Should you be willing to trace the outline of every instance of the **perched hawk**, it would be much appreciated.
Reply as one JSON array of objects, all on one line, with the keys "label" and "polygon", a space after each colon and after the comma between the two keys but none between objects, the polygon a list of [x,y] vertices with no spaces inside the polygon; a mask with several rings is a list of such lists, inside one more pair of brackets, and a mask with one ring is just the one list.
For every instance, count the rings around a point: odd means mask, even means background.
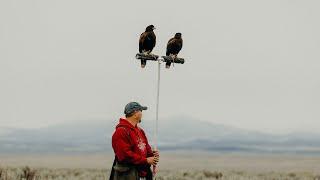
[{"label": "perched hawk", "polygon": [[[148,25],[150,26],[147,26],[145,32],[144,32],[140,35],[139,42],[139,52],[141,53],[150,54],[154,47],[155,47],[156,41],[156,36],[154,32],[152,31],[156,28],[152,25]],[[146,60],[141,60],[141,67],[144,68],[146,64]]]},{"label": "perched hawk", "polygon": [[[183,42],[182,38],[182,34],[180,33],[176,33],[174,37],[169,40],[167,44],[166,55],[167,56],[171,56],[173,60],[174,59],[177,58],[178,53],[179,53],[182,48]],[[166,62],[166,68],[169,68],[171,64],[171,62]]]}]

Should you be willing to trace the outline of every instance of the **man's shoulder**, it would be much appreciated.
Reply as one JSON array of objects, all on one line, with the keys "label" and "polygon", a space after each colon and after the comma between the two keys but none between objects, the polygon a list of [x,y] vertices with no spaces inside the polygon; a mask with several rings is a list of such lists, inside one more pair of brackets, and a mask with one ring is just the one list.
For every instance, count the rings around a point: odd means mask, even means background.
[{"label": "man's shoulder", "polygon": [[137,126],[138,130],[144,134],[145,134],[145,133],[142,127]]},{"label": "man's shoulder", "polygon": [[113,134],[114,135],[129,135],[129,128],[127,128],[124,126],[120,126],[116,128]]}]

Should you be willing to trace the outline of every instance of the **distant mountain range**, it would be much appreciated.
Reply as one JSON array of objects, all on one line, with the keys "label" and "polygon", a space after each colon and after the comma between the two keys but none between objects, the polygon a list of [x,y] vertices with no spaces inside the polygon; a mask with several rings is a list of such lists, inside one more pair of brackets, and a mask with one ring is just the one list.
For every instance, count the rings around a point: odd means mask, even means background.
[{"label": "distant mountain range", "polygon": [[[291,153],[314,154],[320,154],[320,135],[308,133],[301,134],[273,135],[254,131],[250,131],[193,119],[185,117],[176,118],[160,120],[159,125],[159,132],[158,141],[160,150],[200,150],[218,152],[232,152],[255,153]],[[88,120],[51,126],[46,128],[32,129],[28,129],[10,128],[0,129],[0,153],[60,153],[83,152],[100,152],[111,151],[111,137],[118,120]],[[150,144],[152,144],[154,125],[154,121],[143,121],[141,125],[147,133]]]}]

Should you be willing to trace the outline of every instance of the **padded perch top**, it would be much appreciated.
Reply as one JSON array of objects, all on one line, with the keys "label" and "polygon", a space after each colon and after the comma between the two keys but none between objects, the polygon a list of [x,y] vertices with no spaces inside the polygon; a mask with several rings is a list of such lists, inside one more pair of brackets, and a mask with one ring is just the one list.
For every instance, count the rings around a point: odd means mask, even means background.
[{"label": "padded perch top", "polygon": [[164,62],[171,62],[180,64],[184,64],[185,60],[183,58],[179,58],[179,57],[174,58],[171,56],[162,56]]},{"label": "padded perch top", "polygon": [[137,53],[136,55],[136,59],[144,60],[148,60],[157,61],[157,60],[159,56],[157,55],[151,54]]},{"label": "padded perch top", "polygon": [[[136,55],[136,59],[145,60],[157,61],[159,57],[158,55],[151,54],[137,53]],[[183,64],[184,64],[185,60],[183,58],[179,58],[179,57],[174,58],[171,56],[162,56],[163,60],[162,58],[161,61],[174,63]]]}]

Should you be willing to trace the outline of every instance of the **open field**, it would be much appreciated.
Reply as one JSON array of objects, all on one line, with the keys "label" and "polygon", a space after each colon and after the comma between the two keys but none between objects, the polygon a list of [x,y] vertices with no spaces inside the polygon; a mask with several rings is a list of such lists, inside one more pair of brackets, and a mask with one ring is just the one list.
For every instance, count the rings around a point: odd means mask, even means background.
[{"label": "open field", "polygon": [[[305,180],[313,180],[320,179],[320,156],[288,155],[262,155],[228,154],[217,154],[202,152],[165,152],[161,154],[161,161],[159,164],[159,172],[156,179],[223,179],[228,180],[235,179],[257,179],[276,180],[280,179]],[[36,155],[0,155],[0,164],[2,172],[2,180],[5,176],[9,179],[16,179],[25,174],[25,165],[30,167],[29,173],[35,172],[35,176],[39,179],[56,180],[68,179],[72,180],[79,179],[94,179],[99,180],[108,179],[111,165],[113,160],[112,152],[108,154],[83,154],[61,155],[44,154]]]}]

